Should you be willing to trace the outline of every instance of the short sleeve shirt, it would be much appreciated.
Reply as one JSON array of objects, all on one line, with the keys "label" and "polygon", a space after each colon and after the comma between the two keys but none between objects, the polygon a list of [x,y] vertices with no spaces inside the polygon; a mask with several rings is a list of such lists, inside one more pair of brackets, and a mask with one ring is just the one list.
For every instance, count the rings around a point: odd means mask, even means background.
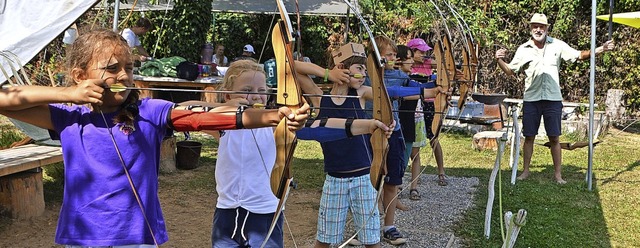
[{"label": "short sleeve shirt", "polygon": [[131,29],[127,28],[128,29],[124,29],[121,34],[123,38],[127,41],[128,45],[133,48],[134,47],[141,46],[141,43],[138,37]]},{"label": "short sleeve shirt", "polygon": [[219,60],[218,62],[218,57],[214,54],[212,57],[212,63],[216,64],[220,66],[225,65],[225,66],[228,65],[228,58],[225,56],[223,56],[223,60],[221,64]]},{"label": "short sleeve shirt", "polygon": [[535,45],[532,39],[518,47],[513,59],[508,65],[510,69],[517,73],[523,70],[526,76],[525,83],[524,101],[537,101],[541,100],[562,101],[562,96],[559,81],[559,68],[561,60],[574,62],[580,57],[580,52],[562,41],[551,37],[547,37],[545,45],[541,50]]}]

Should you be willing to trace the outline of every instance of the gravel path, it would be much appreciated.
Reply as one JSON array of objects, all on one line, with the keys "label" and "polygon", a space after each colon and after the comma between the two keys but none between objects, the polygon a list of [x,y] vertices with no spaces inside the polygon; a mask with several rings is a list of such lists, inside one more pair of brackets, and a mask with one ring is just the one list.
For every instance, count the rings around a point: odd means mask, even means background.
[{"label": "gravel path", "polygon": [[[411,208],[406,211],[396,210],[396,225],[401,232],[407,239],[407,243],[398,247],[421,247],[419,248],[435,247],[439,248],[446,247],[462,247],[462,241],[453,234],[453,226],[455,222],[461,219],[464,212],[473,205],[473,199],[479,184],[479,179],[475,177],[447,177],[449,185],[440,187],[437,183],[437,175],[422,174],[418,186],[418,190],[421,195],[421,199],[416,201],[409,199],[409,189],[403,191],[400,197],[400,201]],[[347,233],[353,235],[354,231],[351,223],[347,229]],[[382,247],[397,247],[382,241]],[[405,175],[404,182],[410,182],[410,175]],[[363,246],[349,246],[352,247],[365,247]]]}]

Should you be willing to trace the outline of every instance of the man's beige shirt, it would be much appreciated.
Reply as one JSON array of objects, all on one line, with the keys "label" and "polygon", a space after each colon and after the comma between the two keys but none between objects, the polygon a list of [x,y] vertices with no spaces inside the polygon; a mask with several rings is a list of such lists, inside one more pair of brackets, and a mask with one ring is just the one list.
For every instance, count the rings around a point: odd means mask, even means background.
[{"label": "man's beige shirt", "polygon": [[516,73],[524,70],[526,76],[525,83],[524,101],[537,101],[541,100],[562,101],[562,96],[559,81],[559,67],[562,60],[574,62],[580,57],[580,51],[571,47],[563,41],[547,36],[545,45],[541,50],[531,40],[519,46],[512,60],[507,66]]}]

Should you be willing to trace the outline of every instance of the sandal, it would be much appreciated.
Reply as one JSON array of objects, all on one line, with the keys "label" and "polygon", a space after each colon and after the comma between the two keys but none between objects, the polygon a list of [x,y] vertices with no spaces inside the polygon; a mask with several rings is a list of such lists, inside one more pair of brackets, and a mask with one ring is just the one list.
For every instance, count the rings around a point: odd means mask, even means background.
[{"label": "sandal", "polygon": [[412,200],[416,201],[421,199],[421,197],[419,191],[416,189],[410,189],[410,197],[408,197]]},{"label": "sandal", "polygon": [[438,185],[441,186],[447,186],[448,184],[448,183],[446,179],[444,174],[439,174],[438,177]]}]

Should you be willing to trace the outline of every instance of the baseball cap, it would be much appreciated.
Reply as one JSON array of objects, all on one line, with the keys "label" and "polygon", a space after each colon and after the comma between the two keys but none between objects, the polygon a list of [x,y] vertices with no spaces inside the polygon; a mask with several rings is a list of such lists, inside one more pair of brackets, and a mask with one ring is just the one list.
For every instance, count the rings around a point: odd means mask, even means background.
[{"label": "baseball cap", "polygon": [[254,49],[252,45],[247,44],[247,45],[244,46],[243,51],[246,52],[250,52],[255,54],[255,53]]},{"label": "baseball cap", "polygon": [[532,24],[532,23],[536,23],[545,25],[549,25],[546,15],[538,13],[535,13],[532,17],[529,23]]},{"label": "baseball cap", "polygon": [[423,39],[419,38],[414,38],[407,43],[407,47],[411,48],[412,49],[417,49],[421,51],[425,52],[432,49],[429,45],[427,45],[425,41]]}]

